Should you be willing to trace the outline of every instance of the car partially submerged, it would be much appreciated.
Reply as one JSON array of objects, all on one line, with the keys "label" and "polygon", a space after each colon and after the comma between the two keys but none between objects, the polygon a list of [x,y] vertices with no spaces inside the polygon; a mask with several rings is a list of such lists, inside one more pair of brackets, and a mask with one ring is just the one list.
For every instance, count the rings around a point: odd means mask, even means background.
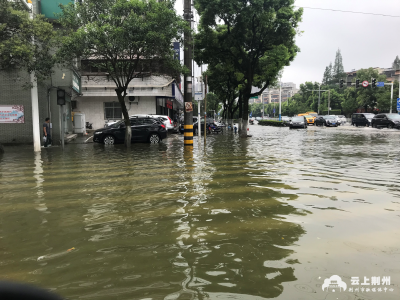
[{"label": "car partially submerged", "polygon": [[[134,117],[130,118],[131,130],[132,133],[131,138],[131,142],[143,142],[158,143],[167,137],[167,131],[165,125],[159,120],[154,118],[140,117]],[[110,145],[118,143],[123,143],[125,139],[126,126],[124,120],[121,120],[105,128],[99,129],[94,132],[93,139],[94,142],[103,143],[107,145]]]}]

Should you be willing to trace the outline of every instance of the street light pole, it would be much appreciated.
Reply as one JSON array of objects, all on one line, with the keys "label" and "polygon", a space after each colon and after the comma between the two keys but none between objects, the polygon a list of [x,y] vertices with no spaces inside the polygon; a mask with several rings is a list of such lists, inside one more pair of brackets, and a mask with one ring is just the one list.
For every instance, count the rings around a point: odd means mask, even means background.
[{"label": "street light pole", "polygon": [[[35,73],[33,70],[30,75],[31,83],[32,84],[31,91],[32,116],[33,138],[34,152],[40,152],[41,150],[40,136],[39,123],[40,123],[39,116],[38,92],[37,82],[36,78]],[[30,19],[34,19],[34,14],[33,10],[34,8],[32,2],[30,2],[31,4],[30,11],[29,16],[30,14]],[[34,45],[35,43],[34,38],[32,38],[32,44]]]},{"label": "street light pole", "polygon": [[280,80],[280,88],[279,103],[279,121],[281,121],[281,106],[282,90],[282,83]]},{"label": "street light pole", "polygon": [[390,113],[392,113],[392,109],[393,95],[394,89],[393,91],[394,87],[394,81],[393,81],[391,89],[391,96],[390,109]]}]

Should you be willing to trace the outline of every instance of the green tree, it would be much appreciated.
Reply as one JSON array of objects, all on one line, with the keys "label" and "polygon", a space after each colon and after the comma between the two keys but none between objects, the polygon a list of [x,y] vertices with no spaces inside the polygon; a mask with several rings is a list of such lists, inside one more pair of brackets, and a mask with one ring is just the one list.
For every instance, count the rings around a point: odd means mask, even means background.
[{"label": "green tree", "polygon": [[[240,83],[239,88],[240,92],[239,97],[242,103],[243,127],[247,127],[248,120],[249,98],[260,95],[267,87],[275,85],[280,71],[294,59],[299,49],[295,43],[295,37],[297,33],[297,28],[302,16],[302,9],[295,10],[294,0],[256,0],[252,1],[230,0],[211,1],[207,0],[195,0],[195,6],[201,17],[199,31],[195,36],[195,58],[198,63],[218,64],[222,62],[233,66],[235,75]],[[253,86],[261,89],[255,93],[251,92]],[[240,133],[243,136],[247,135],[246,129]]]},{"label": "green tree", "polygon": [[392,68],[395,70],[399,70],[400,68],[400,60],[398,56],[399,55],[397,55],[392,65]]},{"label": "green tree", "polygon": [[325,68],[327,69],[325,69],[322,81],[322,84],[327,85],[331,84],[332,82],[332,63],[330,63],[330,65]]},{"label": "green tree", "polygon": [[[41,81],[50,76],[54,61],[52,53],[52,48],[54,44],[55,33],[51,24],[45,20],[43,16],[38,15],[34,19],[30,19],[29,14],[23,4],[17,1],[13,2],[6,0],[0,0],[0,70],[9,70],[16,69],[25,70],[30,73],[35,72],[36,80]],[[35,44],[31,43],[34,39]]]},{"label": "green tree", "polygon": [[87,0],[81,3],[70,4],[62,7],[62,14],[60,14],[60,21],[64,29],[58,56],[61,61],[71,62],[77,57],[89,60],[92,65],[107,71],[111,80],[115,83],[115,89],[122,111],[126,128],[125,145],[130,148],[131,140],[131,129],[129,117],[125,102],[129,83],[135,78],[168,73],[173,76],[178,76],[182,70],[179,62],[173,59],[174,55],[171,46],[171,41],[180,40],[185,26],[184,21],[175,13],[173,1],[139,0]]},{"label": "green tree", "polygon": [[262,117],[262,113],[263,105],[262,103],[254,103],[249,106],[249,109],[252,114],[252,117]]},{"label": "green tree", "polygon": [[[390,100],[390,87],[386,86],[383,88],[372,88],[370,84],[367,88],[361,87],[357,90],[357,102],[359,107],[363,107],[366,111],[369,109],[376,109],[379,101],[381,106],[385,106],[384,101],[385,97]],[[357,78],[361,81],[371,81],[371,78],[375,78],[378,81],[386,81],[386,75],[380,75],[377,70],[371,68],[368,69],[362,69],[357,72]]]},{"label": "green tree", "polygon": [[355,88],[354,87],[350,87],[346,89],[345,90],[343,96],[342,105],[342,109],[345,115],[349,117],[351,114],[356,112],[356,111],[359,107],[357,100],[357,92]]},{"label": "green tree", "polygon": [[332,81],[333,83],[337,83],[346,76],[343,65],[343,61],[340,49],[338,49],[336,53],[336,55],[332,71]]},{"label": "green tree", "polygon": [[224,111],[223,112],[223,118],[233,119],[233,116],[238,109],[239,108],[238,103],[236,100],[239,96],[238,86],[240,82],[237,77],[234,70],[232,65],[227,63],[220,63],[214,64],[214,62],[209,65],[205,75],[207,75],[208,84],[210,88],[217,96],[222,102]]},{"label": "green tree", "polygon": [[215,94],[211,92],[207,94],[207,110],[208,112],[215,111],[216,114],[216,116],[219,111],[221,107],[221,105],[220,98]]}]

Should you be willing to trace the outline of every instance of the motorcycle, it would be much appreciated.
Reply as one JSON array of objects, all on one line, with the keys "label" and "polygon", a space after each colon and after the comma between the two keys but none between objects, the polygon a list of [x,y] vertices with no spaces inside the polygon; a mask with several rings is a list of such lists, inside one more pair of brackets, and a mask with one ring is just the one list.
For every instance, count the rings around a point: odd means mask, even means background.
[{"label": "motorcycle", "polygon": [[214,124],[215,123],[210,123],[208,126],[208,132],[209,134],[214,133],[218,134],[219,133],[223,133],[223,131],[222,127],[220,127]]}]

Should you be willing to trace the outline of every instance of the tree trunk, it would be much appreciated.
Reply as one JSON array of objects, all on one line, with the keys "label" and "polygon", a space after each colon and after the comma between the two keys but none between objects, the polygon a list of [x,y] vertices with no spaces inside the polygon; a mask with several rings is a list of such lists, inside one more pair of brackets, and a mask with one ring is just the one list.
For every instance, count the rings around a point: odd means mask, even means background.
[{"label": "tree trunk", "polygon": [[242,105],[243,100],[242,93],[240,90],[239,95],[238,105],[239,107],[239,111],[238,128],[238,132],[241,133],[242,129],[243,114]]},{"label": "tree trunk", "polygon": [[125,96],[127,95],[126,90],[126,88],[117,88],[116,91],[121,108],[125,125],[126,130],[125,131],[125,139],[124,143],[127,148],[131,148],[131,135],[132,137],[131,126],[128,111],[125,102]]},{"label": "tree trunk", "polygon": [[248,93],[246,90],[243,96],[242,104],[243,108],[243,117],[242,126],[242,130],[240,134],[241,137],[247,137],[248,118],[249,112],[248,113],[249,107],[249,96],[251,92],[251,85]]}]

